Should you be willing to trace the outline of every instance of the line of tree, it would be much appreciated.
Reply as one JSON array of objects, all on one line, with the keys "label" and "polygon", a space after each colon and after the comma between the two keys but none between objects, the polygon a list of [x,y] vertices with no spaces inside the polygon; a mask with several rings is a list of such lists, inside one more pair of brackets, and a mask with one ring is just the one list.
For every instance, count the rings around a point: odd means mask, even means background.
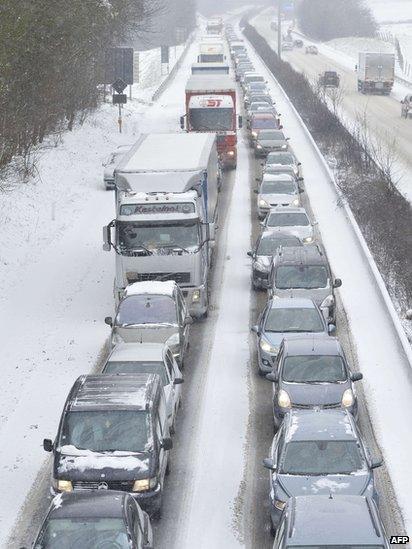
[{"label": "line of tree", "polygon": [[193,25],[195,21],[195,9],[185,11],[186,0],[0,0],[0,168],[4,166],[16,155],[27,156],[33,146],[41,142],[48,135],[72,128],[77,118],[82,117],[99,104],[99,84],[103,83],[105,49],[113,46],[133,44],[137,37],[155,32],[156,20],[169,4],[173,6],[180,2],[179,9],[173,11],[174,18],[168,22],[172,26],[185,23]]},{"label": "line of tree", "polygon": [[322,40],[330,40],[336,38],[352,36],[372,37],[376,35],[377,31],[377,24],[370,9],[363,0],[298,0],[296,3],[296,15],[299,26],[303,33],[312,38]]}]

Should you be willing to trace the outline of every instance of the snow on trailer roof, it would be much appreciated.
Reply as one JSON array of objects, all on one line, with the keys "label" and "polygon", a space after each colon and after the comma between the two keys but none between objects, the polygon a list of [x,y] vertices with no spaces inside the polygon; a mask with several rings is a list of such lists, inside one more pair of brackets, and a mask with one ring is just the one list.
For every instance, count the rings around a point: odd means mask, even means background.
[{"label": "snow on trailer roof", "polygon": [[228,75],[198,74],[190,77],[186,85],[186,92],[194,92],[199,91],[206,92],[234,91],[236,90],[236,86],[235,82],[231,76]]},{"label": "snow on trailer roof", "polygon": [[209,156],[215,140],[215,134],[177,133],[168,133],[166,134],[149,134],[143,135],[127,155],[123,159],[116,170],[116,173],[157,172],[167,172],[198,171],[207,167]]},{"label": "snow on trailer roof", "polygon": [[145,281],[141,282],[136,282],[131,284],[126,287],[125,292],[125,296],[148,294],[160,295],[164,295],[172,297],[174,291],[176,287],[176,282],[172,281]]}]

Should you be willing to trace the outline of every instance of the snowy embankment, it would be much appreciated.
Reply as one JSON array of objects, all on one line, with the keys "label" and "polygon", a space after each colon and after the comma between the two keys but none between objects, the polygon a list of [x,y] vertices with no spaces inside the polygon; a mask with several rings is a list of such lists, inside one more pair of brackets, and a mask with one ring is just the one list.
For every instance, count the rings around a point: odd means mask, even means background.
[{"label": "snowy embankment", "polygon": [[251,56],[260,73],[268,74],[271,91],[287,126],[287,133],[290,137],[292,146],[304,168],[306,190],[334,273],[344,281],[339,291],[348,319],[361,370],[364,375],[363,384],[375,434],[381,449],[393,483],[404,519],[407,532],[412,530],[412,478],[410,474],[410,457],[412,450],[409,420],[412,416],[412,368],[403,348],[392,317],[372,268],[373,260],[367,257],[358,235],[344,208],[340,204],[340,198],[333,183],[333,178],[302,121],[276,81],[256,55]]},{"label": "snowy embankment", "polygon": [[[93,369],[109,333],[102,319],[113,310],[112,290],[114,262],[112,255],[102,252],[102,226],[112,219],[114,214],[114,194],[104,190],[102,178],[102,162],[118,145],[134,143],[141,131],[150,131],[153,126],[151,114],[156,108],[142,104],[164,79],[160,72],[160,50],[143,52],[141,61],[142,75],[141,82],[133,87],[133,100],[124,107],[123,133],[119,134],[117,124],[117,108],[107,103],[95,111],[82,126],[64,134],[58,139],[50,138],[35,153],[38,158],[36,169],[37,176],[25,183],[20,183],[11,176],[1,187],[9,189],[0,194],[0,284],[2,371],[2,392],[0,402],[0,461],[2,465],[2,500],[8,504],[0,506],[0,547],[4,547],[10,530],[45,458],[41,444],[44,436],[53,438],[66,396],[76,377]],[[179,113],[171,113],[169,125],[157,111],[159,130],[177,126]]]}]

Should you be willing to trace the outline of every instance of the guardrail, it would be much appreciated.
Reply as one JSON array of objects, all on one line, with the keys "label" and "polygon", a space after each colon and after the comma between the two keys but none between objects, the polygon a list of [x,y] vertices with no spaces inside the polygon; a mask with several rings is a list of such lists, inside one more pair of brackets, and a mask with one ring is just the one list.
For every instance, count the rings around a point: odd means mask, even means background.
[{"label": "guardrail", "polygon": [[[409,366],[408,375],[412,375],[412,348],[404,330],[398,315],[379,270],[365,240],[352,211],[339,188],[337,184],[333,173],[326,161],[314,139],[299,113],[282,87],[270,69],[257,52],[262,62],[265,66],[291,108],[308,139],[314,151],[318,157],[321,165],[335,191],[338,200],[342,205],[362,251],[366,262],[379,290],[392,322],[397,337]],[[254,46],[245,37],[252,47]]]},{"label": "guardrail", "polygon": [[192,32],[187,41],[184,49],[180,57],[173,67],[169,74],[166,77],[152,96],[152,101],[156,101],[162,94],[167,88],[170,82],[174,77],[181,67],[184,60],[186,56],[188,51],[194,40],[195,32]]}]

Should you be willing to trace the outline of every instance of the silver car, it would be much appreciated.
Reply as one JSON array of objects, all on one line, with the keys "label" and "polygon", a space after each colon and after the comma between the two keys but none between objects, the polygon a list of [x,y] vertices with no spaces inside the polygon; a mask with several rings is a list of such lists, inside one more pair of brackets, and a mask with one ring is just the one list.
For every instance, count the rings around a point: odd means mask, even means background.
[{"label": "silver car", "polygon": [[304,244],[312,244],[315,240],[314,224],[312,224],[306,211],[303,207],[295,208],[290,207],[286,208],[279,207],[271,209],[262,224],[264,230],[274,231],[291,234],[298,237]]},{"label": "silver car", "polygon": [[[268,154],[264,167],[264,171],[269,173],[276,173],[275,170],[280,171],[284,168],[282,167],[290,166],[292,167],[296,177],[300,176],[301,167],[301,163],[297,161],[297,160],[293,153],[288,151],[286,152],[278,151],[280,152],[272,152]],[[274,171],[269,171],[273,169]]]},{"label": "silver car", "polygon": [[300,189],[296,180],[293,176],[285,174],[264,174],[259,189],[254,192],[257,194],[257,206],[259,219],[264,219],[271,208],[275,207],[300,206],[300,193],[303,189]]},{"label": "silver car", "polygon": [[113,346],[122,342],[138,342],[167,343],[179,365],[182,367],[189,340],[190,326],[194,321],[188,313],[185,300],[179,286],[173,281],[152,281],[150,282],[137,282],[127,286],[123,297],[119,303],[114,320],[110,317],[106,317],[105,321],[112,329],[111,342]]},{"label": "silver car", "polygon": [[157,374],[162,381],[166,402],[169,425],[171,433],[175,433],[175,421],[177,413],[181,400],[181,395],[182,391],[180,386],[183,382],[183,378],[177,363],[171,351],[167,345],[160,343],[120,343],[114,347],[106,361],[102,371],[103,374]]},{"label": "silver car", "polygon": [[287,151],[289,147],[288,142],[290,138],[286,138],[282,130],[272,130],[261,130],[258,135],[254,142],[255,152],[255,156],[260,157],[266,157],[270,152],[277,151]]},{"label": "silver car", "polygon": [[104,168],[104,184],[106,190],[111,190],[115,188],[114,175],[114,171],[124,155],[129,151],[132,145],[123,145],[118,147],[115,151],[111,153],[107,159],[102,164]]}]

